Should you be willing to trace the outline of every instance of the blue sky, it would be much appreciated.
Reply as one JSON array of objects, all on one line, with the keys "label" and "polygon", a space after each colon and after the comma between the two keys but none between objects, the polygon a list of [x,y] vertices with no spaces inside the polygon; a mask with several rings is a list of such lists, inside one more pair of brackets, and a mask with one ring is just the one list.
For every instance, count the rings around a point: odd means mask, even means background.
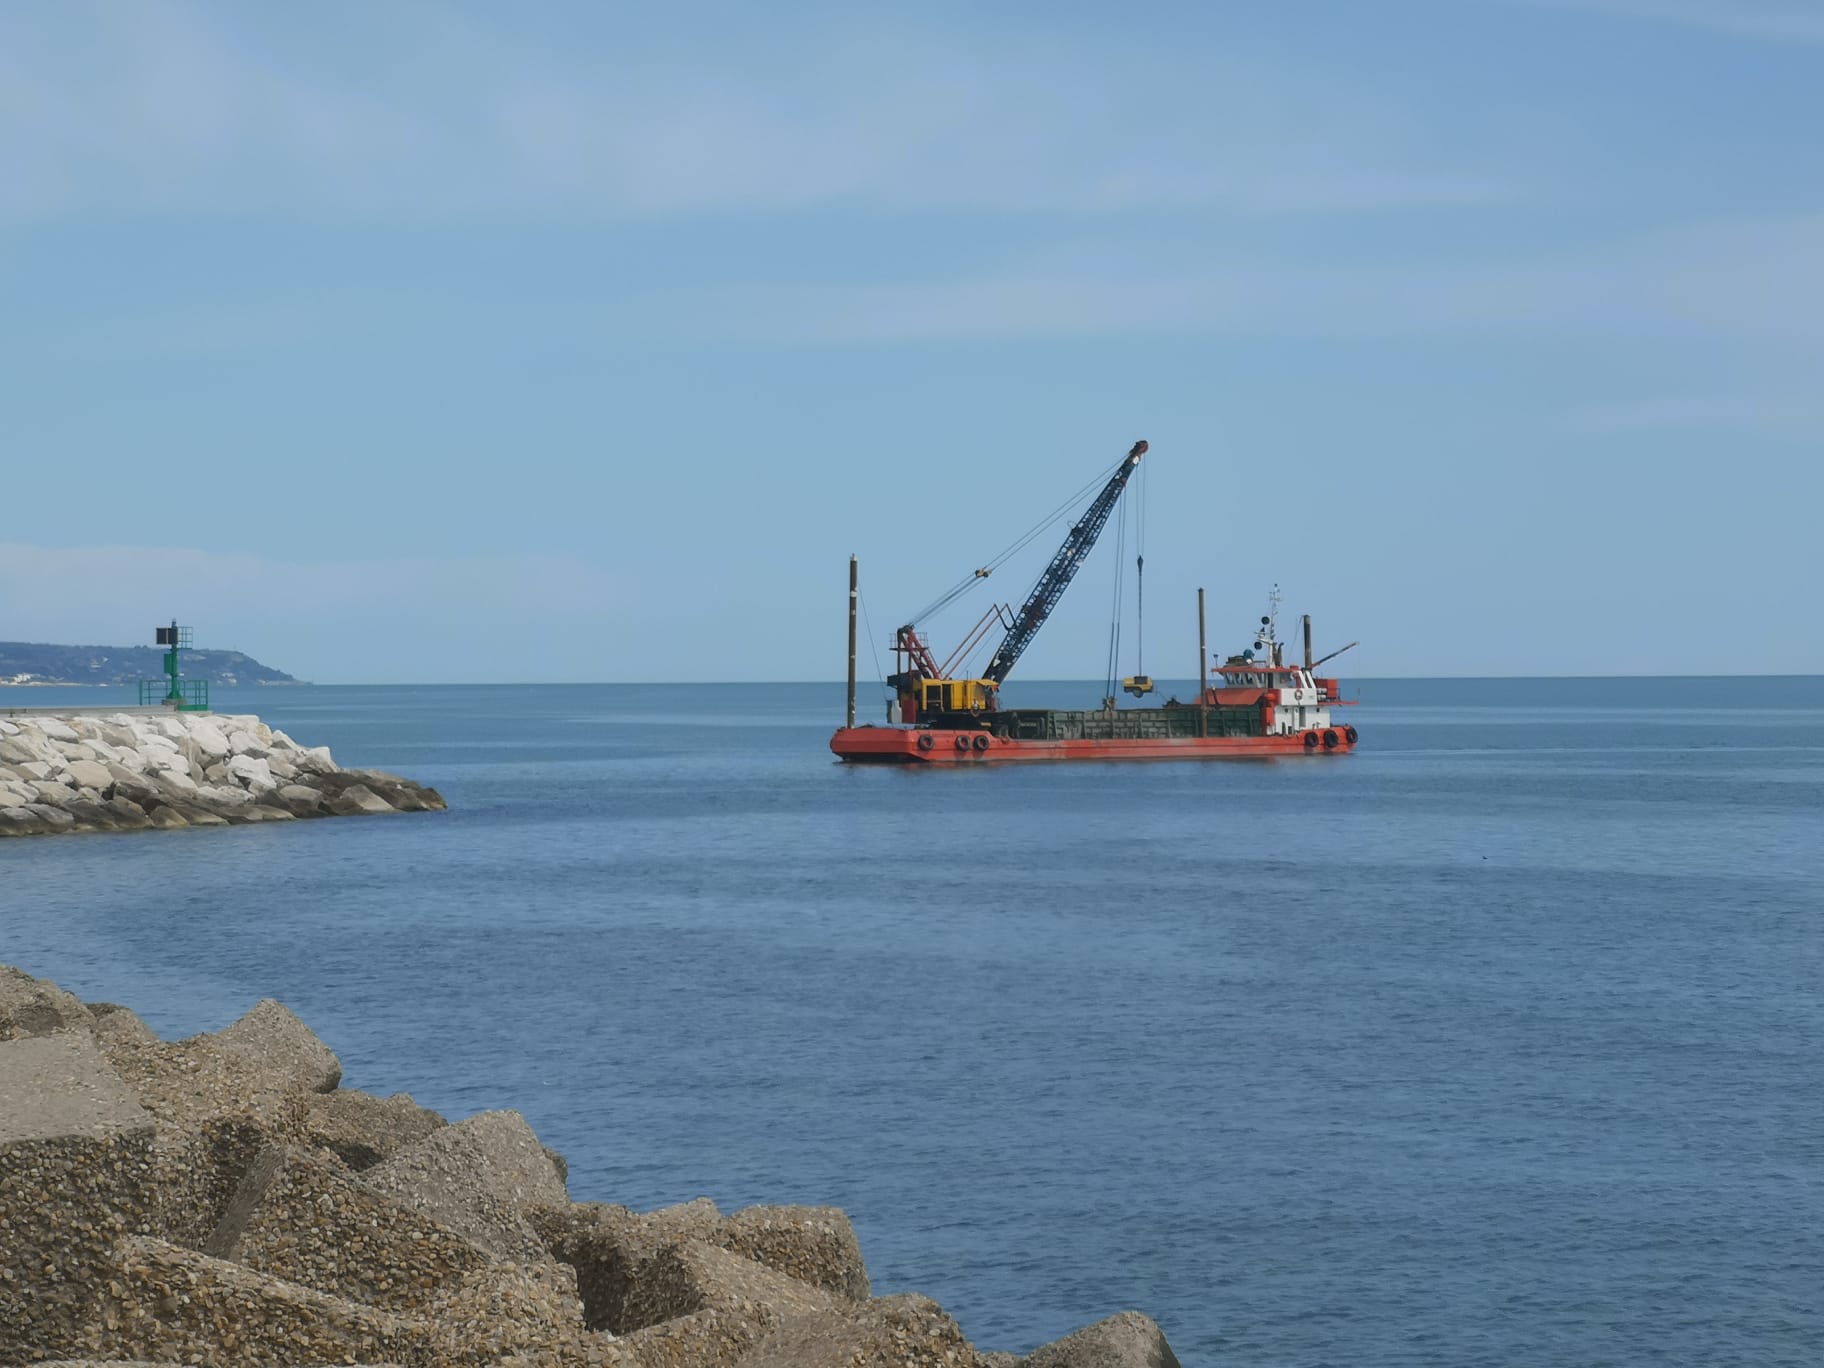
[{"label": "blue sky", "polygon": [[[1146,437],[1147,663],[1162,676],[1194,651],[1195,587],[1209,587],[1214,643],[1235,646],[1274,581],[1360,674],[1824,672],[1818,522],[1824,511],[1824,4],[1787,0],[1327,0],[1288,4],[830,6],[354,3],[299,6],[19,0],[0,15],[0,638],[126,642],[176,613],[199,635],[318,681],[830,679],[841,675],[845,559],[859,552],[871,622],[880,636]],[[1029,678],[1101,674],[1115,560],[1107,540],[1019,668]],[[991,583],[1017,604],[1050,540]],[[943,646],[975,616],[962,609],[931,624]]]}]

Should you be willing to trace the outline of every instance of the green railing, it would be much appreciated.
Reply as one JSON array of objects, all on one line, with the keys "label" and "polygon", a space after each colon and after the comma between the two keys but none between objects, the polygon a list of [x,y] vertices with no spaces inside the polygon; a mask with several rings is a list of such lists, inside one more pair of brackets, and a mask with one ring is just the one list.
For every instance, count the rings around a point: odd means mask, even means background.
[{"label": "green railing", "polygon": [[209,682],[204,679],[167,679],[144,679],[139,682],[139,705],[144,706],[168,705],[179,711],[209,711]]}]

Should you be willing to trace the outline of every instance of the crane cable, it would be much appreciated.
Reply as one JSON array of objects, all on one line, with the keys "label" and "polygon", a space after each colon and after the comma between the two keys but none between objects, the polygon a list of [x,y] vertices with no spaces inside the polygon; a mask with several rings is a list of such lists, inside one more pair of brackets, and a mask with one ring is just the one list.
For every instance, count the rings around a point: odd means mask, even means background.
[{"label": "crane cable", "polygon": [[908,625],[915,625],[924,621],[947,606],[990,575],[1107,482],[1113,472],[1128,459],[1124,456],[1121,461],[1107,468],[1071,495],[1054,510],[986,564],[962,579],[924,609],[913,616]]},{"label": "crane cable", "polygon": [[858,592],[857,597],[860,605],[870,647],[874,661],[876,677],[883,689],[888,709],[888,718],[891,722],[891,710],[895,695],[893,690],[886,684],[886,673],[881,665],[877,641],[874,635],[867,609],[865,595]]},{"label": "crane cable", "polygon": [[1105,696],[1111,707],[1116,696],[1115,683],[1118,672],[1118,662],[1125,559],[1126,530],[1128,519],[1124,510],[1122,516],[1117,518],[1114,595],[1112,607],[1106,678]]},{"label": "crane cable", "polygon": [[1143,577],[1146,512],[1146,471],[1143,467],[1139,473],[1139,487],[1135,518],[1136,526],[1136,676],[1144,676],[1143,644],[1144,610]]},{"label": "crane cable", "polygon": [[[1116,565],[1105,697],[1116,698],[1121,619],[1123,604],[1125,549],[1129,508],[1124,508],[1116,528]],[[1136,545],[1136,676],[1144,676],[1143,638],[1144,618],[1144,596],[1143,589],[1146,506],[1146,472],[1144,466],[1140,471],[1136,498],[1130,506]]]}]

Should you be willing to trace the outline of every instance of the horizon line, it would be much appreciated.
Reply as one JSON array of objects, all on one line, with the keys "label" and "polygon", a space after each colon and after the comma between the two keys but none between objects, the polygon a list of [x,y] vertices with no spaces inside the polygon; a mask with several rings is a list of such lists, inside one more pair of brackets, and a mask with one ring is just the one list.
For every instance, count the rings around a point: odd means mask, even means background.
[{"label": "horizon line", "polygon": [[[268,691],[297,688],[518,687],[684,687],[781,686],[846,688],[846,680],[780,679],[643,679],[454,681],[446,680],[405,680],[321,682],[294,680],[227,685],[211,684],[215,688]],[[1441,681],[1460,682],[1544,680],[1675,680],[1824,679],[1824,672],[1775,672],[1690,674],[1623,673],[1611,674],[1404,674],[1348,677],[1348,683]],[[130,688],[132,684],[113,682],[98,684],[69,681],[28,684],[0,683],[0,689],[81,688],[85,689]],[[1018,681],[1022,684],[1104,685],[1106,680],[1058,677]],[[1161,678],[1165,683],[1192,683],[1191,677]],[[857,682],[858,694],[879,684]]]}]

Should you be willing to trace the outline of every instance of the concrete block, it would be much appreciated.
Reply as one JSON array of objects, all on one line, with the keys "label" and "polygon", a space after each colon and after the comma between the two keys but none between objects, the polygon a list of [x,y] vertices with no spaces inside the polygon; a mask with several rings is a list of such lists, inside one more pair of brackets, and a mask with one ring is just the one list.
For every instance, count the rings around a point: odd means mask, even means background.
[{"label": "concrete block", "polygon": [[[443,1225],[359,1183],[354,1174],[331,1157],[303,1148],[272,1147],[255,1160],[230,1203],[205,1251],[278,1278],[356,1302],[403,1312],[422,1311],[459,1286],[463,1275],[494,1261],[490,1255]],[[582,1328],[580,1302],[574,1321]]]},{"label": "concrete block", "polygon": [[518,1112],[497,1111],[483,1113],[438,1130],[362,1175],[364,1182],[463,1234],[503,1258],[533,1262],[545,1257],[544,1246],[526,1217],[530,1208],[567,1205],[568,1196],[558,1169]]},{"label": "concrete block", "polygon": [[294,1014],[275,1000],[264,999],[230,1026],[210,1037],[219,1049],[254,1064],[258,1069],[295,1090],[327,1093],[336,1089],[343,1069],[335,1054]]},{"label": "concrete block", "polygon": [[[90,1012],[77,998],[50,981],[36,978],[13,966],[0,965],[0,1041],[83,1027],[91,1022]],[[6,1123],[0,1117],[0,1127]]]},{"label": "concrete block", "polygon": [[703,1238],[789,1276],[851,1300],[864,1301],[870,1297],[870,1284],[856,1234],[846,1214],[836,1207],[783,1206],[755,1206],[739,1211],[722,1223],[715,1233]]},{"label": "concrete block", "polygon": [[983,1357],[970,1345],[955,1322],[933,1301],[914,1293],[859,1304],[833,1299],[829,1310],[791,1315],[769,1330],[752,1351],[740,1360],[742,1368],[908,1368],[985,1368]]},{"label": "concrete block", "polygon": [[19,1363],[68,1351],[98,1283],[99,1271],[115,1241],[142,1221],[151,1184],[151,1119],[85,1031],[71,1031],[0,1042],[0,1363]]},{"label": "concrete block", "polygon": [[1160,1327],[1151,1318],[1136,1310],[1117,1314],[1035,1350],[1023,1360],[1023,1368],[1181,1368]]},{"label": "concrete block", "polygon": [[360,1091],[342,1089],[308,1099],[305,1143],[332,1151],[353,1170],[362,1171],[377,1166],[450,1123],[438,1113],[417,1105],[407,1093],[397,1093],[383,1099]]}]

